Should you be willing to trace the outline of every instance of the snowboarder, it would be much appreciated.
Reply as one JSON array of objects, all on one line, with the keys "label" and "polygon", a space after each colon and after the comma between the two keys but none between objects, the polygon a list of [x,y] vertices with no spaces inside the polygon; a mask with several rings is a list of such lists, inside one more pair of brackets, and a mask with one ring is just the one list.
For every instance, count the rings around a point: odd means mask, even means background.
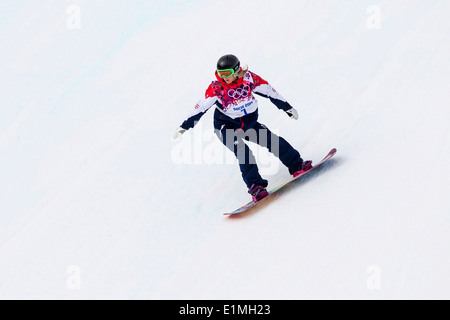
[{"label": "snowboarder", "polygon": [[215,133],[223,144],[234,153],[238,161],[243,179],[254,201],[259,201],[268,195],[267,189],[268,181],[261,177],[254,156],[245,141],[250,141],[265,147],[272,153],[287,167],[291,175],[296,177],[303,171],[309,170],[312,166],[311,161],[303,161],[298,151],[291,146],[285,139],[274,134],[264,125],[258,122],[258,105],[253,93],[268,98],[281,110],[285,112],[293,119],[298,120],[298,112],[266,81],[256,74],[241,66],[238,58],[231,54],[222,56],[218,61],[215,75],[217,80],[212,82],[206,91],[205,97],[198,102],[187,118],[173,134],[173,140],[177,139],[187,130],[194,127],[207,110],[216,105],[214,116],[214,123]]}]

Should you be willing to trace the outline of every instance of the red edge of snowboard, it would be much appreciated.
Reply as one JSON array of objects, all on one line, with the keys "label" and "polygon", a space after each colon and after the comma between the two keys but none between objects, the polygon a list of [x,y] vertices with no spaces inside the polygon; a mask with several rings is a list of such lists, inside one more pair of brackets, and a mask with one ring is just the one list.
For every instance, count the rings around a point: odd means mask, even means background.
[{"label": "red edge of snowboard", "polygon": [[257,202],[253,201],[253,200],[240,208],[235,210],[235,211],[228,213],[224,213],[224,215],[229,216],[239,214],[244,212],[258,205],[266,200],[271,197],[271,195],[297,179],[312,171],[328,160],[330,159],[336,154],[337,150],[336,148],[333,148],[322,160],[315,165],[309,170],[300,174],[298,177],[294,178],[276,187],[270,191],[268,196]]}]

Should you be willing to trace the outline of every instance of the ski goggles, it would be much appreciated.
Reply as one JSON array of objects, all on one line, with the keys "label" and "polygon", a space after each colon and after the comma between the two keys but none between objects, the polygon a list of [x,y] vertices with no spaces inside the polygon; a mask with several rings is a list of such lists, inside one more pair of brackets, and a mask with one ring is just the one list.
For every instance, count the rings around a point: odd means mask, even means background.
[{"label": "ski goggles", "polygon": [[221,70],[217,69],[217,74],[218,72],[219,77],[224,78],[228,78],[233,75],[235,74],[235,73],[234,69],[223,69]]}]

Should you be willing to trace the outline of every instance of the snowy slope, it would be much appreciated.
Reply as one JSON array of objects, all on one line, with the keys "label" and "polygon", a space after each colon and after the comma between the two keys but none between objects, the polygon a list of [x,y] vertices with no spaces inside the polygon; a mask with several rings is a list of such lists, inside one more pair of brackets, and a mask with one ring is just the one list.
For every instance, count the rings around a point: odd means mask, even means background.
[{"label": "snowy slope", "polygon": [[[285,299],[319,298],[332,299],[395,299],[450,298],[450,205],[447,198],[450,176],[446,164],[450,155],[449,112],[450,54],[450,2],[443,0],[383,0],[181,1],[71,1],[49,0],[41,1],[1,1],[0,12],[0,298],[119,299]],[[211,136],[212,110],[177,143],[169,139],[210,83],[218,56],[233,52],[254,71],[269,81],[301,113],[298,121],[291,120],[268,101],[260,97],[260,121],[289,140],[307,158],[318,162],[333,146],[339,150],[336,159],[296,187],[283,192],[280,198],[254,213],[235,220],[221,215],[250,200],[236,165],[209,160],[222,146]],[[288,178],[288,171],[262,151],[259,157],[271,188]],[[191,155],[178,156],[183,142],[192,146]]]}]

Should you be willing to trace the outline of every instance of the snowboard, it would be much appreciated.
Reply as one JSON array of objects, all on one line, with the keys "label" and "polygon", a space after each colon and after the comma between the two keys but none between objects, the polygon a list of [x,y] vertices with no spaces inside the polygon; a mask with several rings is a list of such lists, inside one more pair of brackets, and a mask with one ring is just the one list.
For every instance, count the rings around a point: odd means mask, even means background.
[{"label": "snowboard", "polygon": [[224,215],[230,216],[242,213],[248,210],[257,206],[268,199],[275,193],[289,184],[303,176],[306,175],[312,171],[317,168],[325,162],[332,158],[336,153],[337,152],[336,148],[333,148],[321,161],[314,165],[313,166],[310,170],[303,172],[298,176],[276,187],[270,191],[269,190],[269,195],[259,201],[256,201],[252,200],[252,201],[237,209],[233,211],[228,213],[224,213]]}]

